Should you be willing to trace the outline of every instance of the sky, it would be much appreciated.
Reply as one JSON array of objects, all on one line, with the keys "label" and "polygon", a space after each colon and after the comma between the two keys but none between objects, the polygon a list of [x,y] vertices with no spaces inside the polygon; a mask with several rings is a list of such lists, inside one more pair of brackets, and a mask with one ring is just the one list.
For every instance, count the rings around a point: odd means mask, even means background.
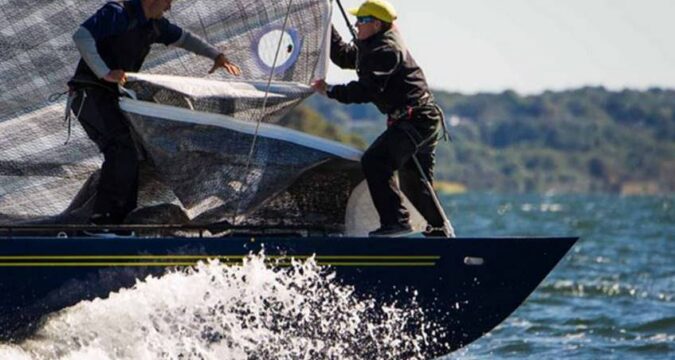
[{"label": "sky", "polygon": [[[399,13],[398,25],[413,56],[423,69],[432,88],[465,93],[515,91],[524,94],[534,94],[549,90],[562,90],[588,86],[602,86],[615,90],[627,88],[644,89],[651,87],[675,88],[675,0],[390,0]],[[331,65],[327,79],[330,84],[344,83],[356,77]],[[350,35],[336,5],[332,20],[345,39]],[[341,0],[346,8],[358,6],[361,2],[357,0]]]}]

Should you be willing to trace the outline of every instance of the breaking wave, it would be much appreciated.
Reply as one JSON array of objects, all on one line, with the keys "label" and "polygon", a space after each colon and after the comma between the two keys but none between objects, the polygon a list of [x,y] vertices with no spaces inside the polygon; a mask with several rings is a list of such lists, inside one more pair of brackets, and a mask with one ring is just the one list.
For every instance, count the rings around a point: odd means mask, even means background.
[{"label": "breaking wave", "polygon": [[108,298],[83,302],[53,315],[34,337],[17,345],[0,345],[0,359],[68,359],[271,359],[424,359],[422,349],[433,341],[433,325],[425,319],[423,311],[411,301],[411,305],[383,304],[356,296],[353,288],[339,283],[330,269],[319,267],[312,258],[304,262],[294,261],[289,268],[270,267],[263,255],[248,257],[242,266],[228,267],[216,261],[201,263],[187,270],[170,272],[161,277],[151,277],[139,282],[132,288],[113,293]]}]

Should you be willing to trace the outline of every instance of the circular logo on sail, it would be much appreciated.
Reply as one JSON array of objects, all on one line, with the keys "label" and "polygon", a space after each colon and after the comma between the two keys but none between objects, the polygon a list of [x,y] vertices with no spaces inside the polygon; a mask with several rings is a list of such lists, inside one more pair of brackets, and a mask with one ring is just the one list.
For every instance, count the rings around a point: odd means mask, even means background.
[{"label": "circular logo on sail", "polygon": [[271,71],[274,67],[274,73],[279,74],[284,72],[294,65],[299,56],[301,48],[301,42],[297,32],[293,29],[286,29],[278,28],[268,28],[264,29],[253,44],[253,48],[254,52],[257,56],[258,63],[264,71]]}]

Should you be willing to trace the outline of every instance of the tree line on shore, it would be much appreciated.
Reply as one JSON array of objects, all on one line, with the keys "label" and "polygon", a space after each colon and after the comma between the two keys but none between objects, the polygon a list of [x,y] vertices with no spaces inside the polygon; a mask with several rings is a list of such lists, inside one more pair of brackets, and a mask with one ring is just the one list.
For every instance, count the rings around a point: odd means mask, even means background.
[{"label": "tree line on shore", "polygon": [[[437,91],[434,96],[446,115],[454,141],[450,144],[441,143],[438,148],[436,174],[437,179],[463,184],[468,190],[507,192],[547,192],[570,193],[608,192],[629,194],[642,193],[672,193],[675,189],[675,91],[662,89],[610,91],[601,87],[587,87],[573,90],[524,96],[511,91],[470,95]],[[384,130],[384,118],[373,105],[343,105],[318,96],[314,96],[282,120],[282,124],[310,133],[363,148]]]}]

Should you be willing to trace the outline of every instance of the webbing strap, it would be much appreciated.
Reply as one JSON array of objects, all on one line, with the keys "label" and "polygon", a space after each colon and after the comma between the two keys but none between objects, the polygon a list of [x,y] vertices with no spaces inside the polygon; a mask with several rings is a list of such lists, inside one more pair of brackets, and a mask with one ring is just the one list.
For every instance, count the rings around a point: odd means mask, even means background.
[{"label": "webbing strap", "polygon": [[78,110],[76,114],[72,113],[71,107],[73,103],[75,98],[77,97],[78,91],[70,91],[51,95],[49,101],[55,102],[59,100],[63,95],[68,94],[68,97],[66,102],[64,118],[64,125],[67,125],[67,138],[64,145],[68,144],[71,138],[72,132],[72,120],[73,114],[78,121],[82,111],[87,97],[86,90],[81,90],[83,98]]}]

